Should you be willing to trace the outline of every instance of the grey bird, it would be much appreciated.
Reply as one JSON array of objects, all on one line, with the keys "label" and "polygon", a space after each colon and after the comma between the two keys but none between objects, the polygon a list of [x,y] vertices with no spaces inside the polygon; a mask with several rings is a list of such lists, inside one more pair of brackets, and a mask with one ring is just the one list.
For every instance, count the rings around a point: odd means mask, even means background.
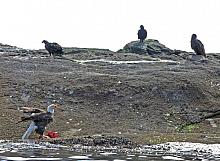
[{"label": "grey bird", "polygon": [[47,40],[44,40],[41,42],[45,44],[45,49],[49,52],[50,56],[52,55],[53,56],[57,55],[61,56],[63,53],[63,49],[59,44],[54,42],[52,43],[48,42]]},{"label": "grey bird", "polygon": [[199,40],[197,39],[197,35],[196,34],[192,34],[191,39],[191,47],[195,52],[197,55],[204,55],[202,56],[206,57],[205,51],[203,43]]}]

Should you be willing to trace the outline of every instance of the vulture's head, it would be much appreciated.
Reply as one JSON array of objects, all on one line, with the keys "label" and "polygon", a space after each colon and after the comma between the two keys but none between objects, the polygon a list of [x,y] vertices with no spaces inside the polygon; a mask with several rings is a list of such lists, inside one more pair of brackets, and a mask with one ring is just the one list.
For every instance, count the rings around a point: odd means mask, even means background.
[{"label": "vulture's head", "polygon": [[43,40],[42,43],[45,43],[43,44],[50,43],[46,40]]},{"label": "vulture's head", "polygon": [[197,38],[197,35],[196,34],[192,34],[191,40],[192,38],[193,40]]},{"label": "vulture's head", "polygon": [[143,25],[142,25],[140,25],[140,29],[142,29],[143,31],[144,27]]}]

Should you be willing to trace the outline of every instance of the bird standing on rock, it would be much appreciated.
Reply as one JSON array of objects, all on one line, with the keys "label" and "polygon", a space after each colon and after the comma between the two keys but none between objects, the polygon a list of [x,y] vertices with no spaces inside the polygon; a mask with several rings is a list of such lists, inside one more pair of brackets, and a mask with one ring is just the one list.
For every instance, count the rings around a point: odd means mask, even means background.
[{"label": "bird standing on rock", "polygon": [[140,42],[143,43],[143,42],[147,37],[147,31],[145,30],[143,24],[142,26],[141,24],[140,29],[138,32],[138,39],[140,39]]},{"label": "bird standing on rock", "polygon": [[201,41],[197,39],[197,35],[196,34],[192,34],[191,39],[191,47],[195,52],[197,55],[204,55],[202,56],[206,57],[204,46]]},{"label": "bird standing on rock", "polygon": [[61,46],[57,43],[53,42],[55,43],[51,43],[46,40],[44,40],[41,42],[45,44],[45,49],[49,52],[50,56],[53,55],[51,56],[57,55],[61,56],[63,54],[63,50]]},{"label": "bird standing on rock", "polygon": [[[39,139],[42,139],[44,135],[44,130],[45,132],[46,127],[49,123],[53,121],[54,114],[55,108],[59,108],[60,107],[56,104],[52,104],[47,107],[47,111],[44,111],[40,109],[38,110],[35,109],[37,108],[29,108],[25,107],[25,109],[21,109],[24,113],[28,113],[32,115],[28,116],[21,117],[21,121],[18,122],[18,123],[27,121],[31,121],[31,125],[30,123],[29,127],[22,137],[22,140],[28,139],[28,138],[31,134],[31,133],[35,131],[38,135],[39,133]],[[37,111],[41,113],[34,113],[32,112]]]}]

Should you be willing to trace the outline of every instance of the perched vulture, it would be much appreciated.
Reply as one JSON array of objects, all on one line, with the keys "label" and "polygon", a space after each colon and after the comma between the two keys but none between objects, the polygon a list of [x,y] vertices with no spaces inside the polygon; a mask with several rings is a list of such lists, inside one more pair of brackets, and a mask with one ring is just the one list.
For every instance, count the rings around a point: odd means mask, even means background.
[{"label": "perched vulture", "polygon": [[197,35],[196,34],[192,34],[191,41],[191,47],[195,52],[197,55],[204,55],[202,56],[206,57],[204,46],[201,41],[197,39]]},{"label": "perched vulture", "polygon": [[50,56],[52,55],[53,56],[57,55],[61,56],[63,54],[63,50],[61,46],[57,43],[53,42],[55,43],[51,43],[46,40],[44,40],[41,42],[45,44],[45,49],[49,52]]},{"label": "perched vulture", "polygon": [[142,26],[141,24],[140,29],[138,32],[138,40],[139,38],[141,43],[142,42],[147,38],[147,31],[145,30],[143,24]]}]

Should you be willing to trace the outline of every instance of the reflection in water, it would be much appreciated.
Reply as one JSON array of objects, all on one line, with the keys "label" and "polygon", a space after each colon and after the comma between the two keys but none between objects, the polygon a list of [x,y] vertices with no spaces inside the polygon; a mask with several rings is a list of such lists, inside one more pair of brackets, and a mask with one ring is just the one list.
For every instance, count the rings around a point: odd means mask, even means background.
[{"label": "reflection in water", "polygon": [[0,160],[20,161],[37,160],[62,160],[85,161],[140,161],[153,160],[157,161],[172,160],[220,160],[220,144],[210,144],[188,143],[170,143],[147,146],[143,146],[135,149],[118,149],[115,147],[110,148],[102,147],[84,147],[77,145],[70,147],[63,146],[46,143],[34,144],[36,143],[15,143],[8,141],[0,141]]},{"label": "reflection in water", "polygon": [[45,160],[43,161],[48,160],[62,160],[62,158],[33,158],[35,157],[31,158],[17,157],[4,157],[4,156],[0,159],[6,160],[19,161],[23,161],[36,160],[34,161],[39,160]]}]

